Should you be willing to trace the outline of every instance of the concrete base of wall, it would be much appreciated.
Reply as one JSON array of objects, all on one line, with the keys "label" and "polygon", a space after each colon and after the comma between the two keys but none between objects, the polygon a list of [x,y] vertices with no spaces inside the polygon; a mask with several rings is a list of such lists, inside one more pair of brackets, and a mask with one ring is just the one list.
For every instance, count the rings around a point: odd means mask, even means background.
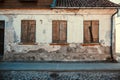
[{"label": "concrete base of wall", "polygon": [[[43,48],[40,48],[36,50],[29,50],[29,51],[24,53],[24,52],[19,53],[15,52],[6,52],[3,58],[3,61],[90,61],[101,60],[105,60],[110,59],[110,47],[100,46],[102,45],[92,46],[83,46],[79,44],[73,44],[71,45],[72,44],[63,46],[59,46],[60,48],[53,51],[49,51]],[[55,46],[54,44],[54,46],[52,45],[54,48]]]}]

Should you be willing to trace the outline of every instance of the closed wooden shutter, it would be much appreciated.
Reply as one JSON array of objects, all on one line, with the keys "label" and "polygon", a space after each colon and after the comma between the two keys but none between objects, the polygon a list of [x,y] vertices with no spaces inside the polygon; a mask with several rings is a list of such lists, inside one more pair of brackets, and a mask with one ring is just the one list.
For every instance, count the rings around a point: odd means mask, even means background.
[{"label": "closed wooden shutter", "polygon": [[92,28],[93,40],[94,43],[98,43],[99,41],[99,21],[92,21]]},{"label": "closed wooden shutter", "polygon": [[27,43],[28,39],[28,31],[27,33],[28,29],[28,23],[29,25],[28,21],[22,21],[21,24],[21,42],[23,43]]},{"label": "closed wooden shutter", "polygon": [[67,38],[67,22],[65,21],[61,21],[60,24],[60,43],[66,43],[67,41],[66,42]]},{"label": "closed wooden shutter", "polygon": [[90,25],[90,21],[84,21],[84,42],[86,43],[90,43],[90,35],[89,28],[91,24]]},{"label": "closed wooden shutter", "polygon": [[36,23],[34,20],[22,20],[21,33],[21,42],[24,43],[35,43],[35,35],[36,27],[35,29]]},{"label": "closed wooden shutter", "polygon": [[59,27],[59,22],[57,21],[53,21],[52,26],[53,26],[52,30],[53,28],[52,32],[53,38],[53,43],[59,43],[59,34],[60,36]]},{"label": "closed wooden shutter", "polygon": [[36,24],[35,21],[29,21],[29,31],[28,29],[29,34],[28,32],[29,38],[29,42],[30,42],[34,43],[35,41],[35,35],[36,27],[35,29]]},{"label": "closed wooden shutter", "polygon": [[65,21],[54,20],[52,26],[53,24],[53,31],[52,29],[53,33],[52,31],[53,39],[53,43],[66,43],[67,41],[67,22]]},{"label": "closed wooden shutter", "polygon": [[99,21],[84,21],[84,43],[98,43],[99,41]]}]

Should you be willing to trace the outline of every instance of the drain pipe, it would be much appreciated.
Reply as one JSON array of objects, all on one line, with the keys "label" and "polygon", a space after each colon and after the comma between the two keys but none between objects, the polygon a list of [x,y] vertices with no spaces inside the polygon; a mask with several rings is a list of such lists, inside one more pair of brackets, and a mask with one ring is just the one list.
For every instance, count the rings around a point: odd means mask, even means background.
[{"label": "drain pipe", "polygon": [[113,25],[113,21],[115,14],[119,13],[118,12],[118,8],[117,10],[111,17],[111,40],[110,44],[111,44],[110,48],[110,52],[111,60],[114,61],[113,52],[113,46],[116,46],[114,45],[113,44],[113,28],[114,30]]}]

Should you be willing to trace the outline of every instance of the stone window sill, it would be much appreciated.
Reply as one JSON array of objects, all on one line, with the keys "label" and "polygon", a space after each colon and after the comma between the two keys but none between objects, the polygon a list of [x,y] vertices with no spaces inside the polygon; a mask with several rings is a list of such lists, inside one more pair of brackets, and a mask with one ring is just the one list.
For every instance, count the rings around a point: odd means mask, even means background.
[{"label": "stone window sill", "polygon": [[52,43],[49,45],[57,45],[64,46],[68,46],[70,44],[66,43]]},{"label": "stone window sill", "polygon": [[93,46],[100,45],[100,43],[84,43],[80,45],[84,46]]},{"label": "stone window sill", "polygon": [[38,43],[24,43],[23,44],[22,42],[17,44],[21,45],[38,45]]}]

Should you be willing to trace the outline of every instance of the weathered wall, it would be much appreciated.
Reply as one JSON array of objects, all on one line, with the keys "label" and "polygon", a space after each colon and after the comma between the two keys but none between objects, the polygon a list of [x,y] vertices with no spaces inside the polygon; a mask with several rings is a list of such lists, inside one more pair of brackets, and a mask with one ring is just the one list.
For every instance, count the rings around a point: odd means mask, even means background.
[{"label": "weathered wall", "polygon": [[[14,48],[19,49],[17,50],[22,49],[23,49],[24,52],[27,52],[25,53],[21,52],[17,53],[13,51],[15,50],[12,50],[12,52],[7,52],[4,56],[4,60],[6,61],[10,60],[8,61],[86,61],[84,60],[88,61],[101,60],[106,60],[110,58],[109,52],[110,54],[110,49],[109,47],[99,46],[82,46],[79,44],[71,44],[68,46],[54,46],[44,45],[44,47],[41,43],[41,45],[31,46],[22,46],[23,47],[21,48],[21,46],[14,46]],[[25,50],[28,49],[28,51]]]},{"label": "weathered wall", "polygon": [[[54,60],[63,61],[84,60],[104,60],[109,57],[110,45],[110,33],[111,15],[116,11],[113,9],[99,9],[101,10],[95,9],[90,9],[70,10],[66,10],[62,9],[60,10],[12,10],[1,10],[0,13],[0,19],[6,21],[5,30],[5,49],[4,60]],[[100,45],[92,46],[83,46],[79,44],[83,44],[83,35],[84,37],[83,30],[83,21],[86,20],[99,20],[99,39]],[[50,45],[48,44],[52,43],[52,20],[67,20],[67,43],[69,43],[69,46],[65,45],[66,46],[54,45]],[[21,36],[21,20],[36,20],[36,41],[37,45],[19,45]]]},{"label": "weathered wall", "polygon": [[115,25],[115,34],[116,32],[115,37],[115,43],[116,41],[115,46],[116,47],[115,50],[117,57],[117,59],[120,63],[120,16],[118,15],[115,16],[115,22],[116,20]]}]

